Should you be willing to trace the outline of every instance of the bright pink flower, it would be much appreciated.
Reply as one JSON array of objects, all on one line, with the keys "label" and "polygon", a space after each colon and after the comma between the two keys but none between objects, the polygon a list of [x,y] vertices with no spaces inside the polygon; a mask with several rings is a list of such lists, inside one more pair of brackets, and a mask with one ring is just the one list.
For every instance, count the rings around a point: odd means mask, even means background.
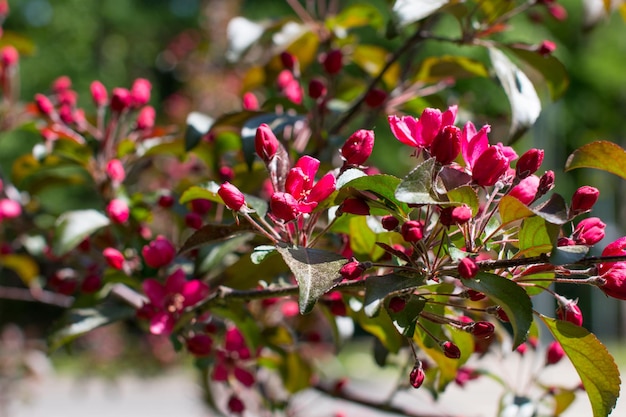
[{"label": "bright pink flower", "polygon": [[583,322],[583,316],[580,308],[577,304],[577,300],[572,300],[564,299],[559,301],[559,306],[556,311],[557,316],[560,320],[567,321],[578,326],[582,326]]},{"label": "bright pink flower", "polygon": [[218,350],[216,356],[216,361],[213,370],[212,379],[215,381],[227,381],[231,374],[241,383],[247,387],[251,387],[255,381],[255,376],[249,371],[242,367],[241,361],[244,361],[252,357],[251,353],[246,343],[242,333],[235,327],[229,327],[226,331],[224,343],[224,347]]},{"label": "bright pink flower", "polygon": [[299,159],[287,175],[285,185],[285,193],[274,193],[271,198],[270,205],[272,212],[276,217],[285,221],[289,221],[294,219],[301,214],[311,213],[317,206],[321,202],[331,195],[335,190],[336,179],[332,173],[328,173],[315,183],[314,179],[321,161],[306,155]]},{"label": "bright pink flower", "polygon": [[341,148],[341,155],[348,165],[363,165],[371,155],[374,148],[374,131],[372,130],[359,129],[348,138]]},{"label": "bright pink flower", "polygon": [[570,214],[574,215],[588,211],[594,206],[597,201],[599,197],[599,191],[597,188],[590,186],[582,186],[577,189],[572,197],[570,208]]},{"label": "bright pink flower", "polygon": [[0,199],[0,221],[7,219],[11,219],[20,216],[22,212],[22,208],[20,204],[16,201],[9,199]]},{"label": "bright pink flower", "polygon": [[4,67],[9,67],[13,66],[17,64],[19,60],[19,53],[16,48],[11,45],[6,45],[0,49],[0,61]]},{"label": "bright pink flower", "polygon": [[409,116],[404,116],[400,118],[394,115],[388,116],[388,120],[393,134],[402,143],[419,148],[429,148],[435,138],[439,133],[442,128],[454,124],[457,112],[457,106],[452,106],[442,113],[439,109],[428,108],[424,109],[419,119]]},{"label": "bright pink flower", "polygon": [[155,279],[146,279],[142,284],[143,290],[150,302],[142,308],[143,312],[150,321],[150,333],[159,335],[160,334],[169,335],[172,331],[178,319],[185,309],[195,305],[207,297],[209,292],[209,288],[207,284],[199,280],[193,280],[187,281],[184,272],[180,269],[176,269],[173,273],[169,275],[164,285]]},{"label": "bright pink flower", "polygon": [[472,176],[475,183],[481,186],[493,186],[507,171],[509,167],[509,161],[499,146],[490,146],[477,158],[472,172]]},{"label": "bright pink flower", "polygon": [[[619,261],[617,262],[609,262],[598,264],[598,275],[605,280],[605,284],[599,287],[603,291],[609,296],[626,301],[626,261]],[[607,245],[602,254],[603,257],[610,256],[622,256],[626,255],[626,237],[623,237]]]},{"label": "bright pink flower", "polygon": [[479,268],[474,259],[468,257],[464,257],[459,263],[457,268],[460,276],[466,279],[470,279],[475,277],[479,271]]},{"label": "bright pink flower", "polygon": [[253,110],[251,111],[259,110],[260,107],[259,102],[256,96],[251,92],[245,92],[242,98],[242,105],[244,110]]},{"label": "bright pink flower", "polygon": [[606,224],[596,217],[590,217],[579,222],[574,231],[572,236],[576,243],[576,244],[580,245],[593,246],[604,238]]},{"label": "bright pink flower", "polygon": [[97,107],[105,106],[108,100],[108,94],[106,89],[103,84],[99,81],[92,81],[90,88],[92,98]]},{"label": "bright pink flower", "polygon": [[553,341],[548,347],[546,354],[546,365],[553,365],[557,363],[564,357],[565,353],[562,347],[559,342]]},{"label": "bright pink flower", "polygon": [[535,175],[530,175],[519,182],[519,184],[514,187],[509,191],[508,195],[516,198],[522,202],[523,204],[528,205],[534,201],[539,187],[540,182],[540,178]]},{"label": "bright pink flower", "polygon": [[114,269],[121,270],[123,266],[125,260],[123,254],[118,250],[112,247],[108,247],[103,250],[103,255],[108,265]]},{"label": "bright pink flower", "polygon": [[56,95],[59,105],[66,105],[72,107],[76,106],[77,102],[78,96],[77,92],[67,89],[68,90],[63,90],[58,92]]},{"label": "bright pink flower", "polygon": [[568,15],[567,11],[563,6],[559,4],[554,3],[546,6],[550,15],[557,20],[561,21],[567,19]]},{"label": "bright pink flower", "polygon": [[107,162],[106,171],[108,177],[114,182],[119,184],[124,181],[125,177],[125,171],[123,165],[119,159],[113,159]]},{"label": "bright pink flower", "polygon": [[172,262],[176,254],[176,250],[173,244],[168,239],[163,236],[159,235],[156,239],[150,242],[142,248],[142,253],[145,263],[152,268],[158,268],[167,265]]},{"label": "bright pink flower", "polygon": [[245,197],[241,191],[235,186],[227,182],[223,183],[218,190],[218,194],[223,200],[225,205],[230,209],[235,211],[239,211],[245,204]]},{"label": "bright pink flower", "polygon": [[128,206],[126,202],[120,199],[114,199],[109,202],[106,208],[106,212],[109,218],[115,223],[121,224],[126,222],[130,215],[130,211]]},{"label": "bright pink flower", "polygon": [[257,128],[255,136],[255,149],[257,154],[263,161],[267,163],[273,158],[277,151],[280,145],[279,141],[274,134],[272,130],[267,124],[263,123]]},{"label": "bright pink flower", "polygon": [[150,98],[152,85],[147,79],[139,78],[134,81],[130,91],[132,106],[135,108],[139,108],[145,105],[149,102]]},{"label": "bright pink flower", "polygon": [[130,107],[132,103],[132,98],[131,94],[129,90],[124,88],[113,88],[112,95],[110,105],[112,111],[115,112],[120,113]]},{"label": "bright pink flower", "polygon": [[155,109],[151,106],[144,106],[139,112],[137,116],[136,123],[136,128],[139,130],[149,130],[153,128],[155,124],[155,120],[156,116]]}]

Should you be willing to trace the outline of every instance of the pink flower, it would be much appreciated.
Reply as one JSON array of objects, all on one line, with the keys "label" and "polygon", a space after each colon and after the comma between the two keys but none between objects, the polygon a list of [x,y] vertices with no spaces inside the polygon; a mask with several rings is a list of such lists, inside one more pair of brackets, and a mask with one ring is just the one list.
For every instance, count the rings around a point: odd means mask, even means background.
[{"label": "pink flower", "polygon": [[61,76],[59,77],[53,81],[52,86],[52,90],[57,94],[63,91],[69,90],[71,88],[72,84],[71,79],[67,76]]},{"label": "pink flower", "polygon": [[114,88],[112,92],[112,96],[110,104],[111,110],[114,112],[120,113],[130,107],[132,103],[132,98],[131,94],[129,90],[124,88]]},{"label": "pink flower", "polygon": [[147,79],[139,78],[134,81],[130,91],[131,99],[132,104],[134,108],[138,108],[148,103],[150,99],[152,85]]},{"label": "pink flower", "polygon": [[536,49],[537,53],[538,53],[543,56],[550,56],[556,49],[556,44],[553,42],[548,40],[544,40],[538,45]]},{"label": "pink flower", "polygon": [[156,239],[150,242],[142,248],[142,254],[146,264],[153,268],[158,268],[169,264],[174,258],[176,254],[176,250],[173,244],[168,239],[161,235],[158,235]]},{"label": "pink flower", "polygon": [[528,205],[534,201],[537,194],[538,189],[540,181],[540,178],[535,175],[530,175],[519,182],[519,184],[514,187],[510,190],[508,195],[516,198],[522,202],[523,204]]},{"label": "pink flower", "polygon": [[335,190],[336,179],[332,173],[328,173],[315,183],[314,181],[315,175],[319,169],[320,161],[314,158],[305,155],[299,159],[295,165],[288,173],[285,184],[285,193],[277,192],[273,194],[270,202],[270,206],[273,214],[278,218],[285,221],[289,221],[294,219],[301,214],[307,214],[312,212],[320,202],[324,200],[332,194]]},{"label": "pink flower", "polygon": [[22,208],[20,204],[16,201],[9,199],[0,199],[0,221],[7,219],[12,219],[20,216],[22,212]]},{"label": "pink flower", "polygon": [[178,269],[169,275],[164,285],[155,279],[147,279],[141,284],[144,292],[150,301],[143,306],[139,314],[143,317],[150,320],[150,333],[159,335],[161,334],[169,335],[172,331],[178,319],[185,309],[195,305],[207,297],[209,292],[209,288],[207,284],[199,280],[193,280],[187,281],[184,273],[182,269]]},{"label": "pink flower", "polygon": [[125,171],[123,165],[119,159],[113,159],[108,162],[106,168],[106,172],[108,176],[113,182],[118,184],[124,181],[125,177]]},{"label": "pink flower", "polygon": [[490,131],[490,125],[484,125],[478,132],[472,122],[467,122],[461,132],[461,153],[464,161],[469,172],[472,172],[478,158],[489,146],[488,134]]},{"label": "pink flower", "polygon": [[251,353],[245,342],[243,335],[236,327],[229,327],[226,331],[224,345],[223,349],[218,350],[216,356],[216,361],[213,370],[212,379],[215,381],[227,381],[231,375],[246,387],[251,387],[255,381],[255,376],[249,371],[241,366],[241,362],[251,358]]},{"label": "pink flower", "polygon": [[251,92],[245,92],[242,98],[242,105],[244,110],[253,110],[251,111],[259,110],[260,106],[257,97]]},{"label": "pink flower", "polygon": [[301,104],[303,100],[303,91],[301,86],[298,80],[294,79],[286,85],[282,90],[282,92],[287,99],[296,104]]},{"label": "pink flower", "polygon": [[139,112],[136,121],[136,128],[139,130],[149,130],[154,127],[156,115],[155,110],[152,106],[144,106]]},{"label": "pink flower", "polygon": [[581,245],[593,246],[604,238],[606,224],[596,217],[590,217],[579,222],[574,231],[572,236],[576,243],[576,244]]},{"label": "pink flower", "polygon": [[122,253],[118,250],[112,247],[108,247],[103,250],[103,255],[108,265],[114,269],[119,270],[123,268],[124,261],[124,257]]},{"label": "pink flower", "polygon": [[121,224],[126,222],[130,215],[130,211],[128,206],[126,202],[120,199],[114,199],[109,202],[106,208],[106,212],[109,218],[115,223]]},{"label": "pink flower", "polygon": [[103,84],[99,81],[92,81],[90,88],[92,98],[97,107],[105,106],[108,100],[108,94],[106,89]]},{"label": "pink flower", "polygon": [[509,161],[499,146],[489,146],[476,160],[475,166],[472,172],[472,176],[475,183],[481,186],[493,186],[507,171],[509,167]]},{"label": "pink flower", "polygon": [[[616,262],[609,262],[598,264],[598,275],[605,280],[605,283],[599,287],[606,295],[622,300],[626,300],[626,261],[620,261]],[[626,237],[623,237],[607,245],[602,254],[603,257],[610,256],[622,256],[626,255]]]},{"label": "pink flower", "polygon": [[449,125],[453,125],[456,118],[457,110],[457,106],[451,106],[443,114],[439,109],[428,108],[424,109],[420,118],[417,119],[411,116],[404,116],[400,118],[394,115],[388,116],[388,120],[393,134],[402,143],[419,148],[429,148],[431,144],[442,128]]}]

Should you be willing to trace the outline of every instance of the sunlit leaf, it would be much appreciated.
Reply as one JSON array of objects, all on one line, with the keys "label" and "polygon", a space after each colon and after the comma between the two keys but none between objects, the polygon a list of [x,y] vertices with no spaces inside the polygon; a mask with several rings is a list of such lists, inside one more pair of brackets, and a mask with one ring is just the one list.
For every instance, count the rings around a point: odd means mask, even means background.
[{"label": "sunlit leaf", "polygon": [[415,288],[424,283],[425,277],[397,274],[391,274],[387,275],[375,275],[368,277],[365,281],[364,312],[368,317],[372,317],[378,313],[384,299],[391,294],[403,291],[411,288]]},{"label": "sunlit leaf", "polygon": [[410,172],[399,184],[395,191],[395,196],[399,201],[411,204],[440,204],[439,200],[434,198],[431,194],[433,187],[433,171],[435,167],[435,159],[431,158],[423,162]]},{"label": "sunlit leaf", "polygon": [[[382,202],[385,206],[394,211],[398,209],[405,214],[408,210],[408,206],[396,199],[394,191],[401,181],[399,178],[389,175],[380,174],[376,175],[368,175],[348,174],[356,177],[344,183],[343,180],[335,199],[336,204],[340,204],[346,197],[358,195],[354,190],[373,193],[382,199]],[[350,170],[361,172],[360,170]]]},{"label": "sunlit leaf", "polygon": [[30,256],[21,254],[4,254],[0,256],[0,267],[13,270],[26,286],[30,287],[39,274],[39,266]]},{"label": "sunlit leaf", "polygon": [[358,323],[362,329],[376,337],[387,350],[392,353],[397,353],[404,343],[405,339],[397,330],[387,312],[385,309],[381,309],[379,314],[373,317],[368,317],[363,310],[355,311],[349,308],[349,313],[354,320]]},{"label": "sunlit leaf", "polygon": [[53,253],[57,256],[62,256],[74,248],[86,238],[96,231],[110,224],[109,218],[100,212],[92,209],[81,210],[65,212],[58,218],[56,222],[52,247]]},{"label": "sunlit leaf", "polygon": [[135,316],[136,312],[134,308],[125,305],[117,304],[103,304],[94,308],[69,310],[63,318],[60,323],[50,336],[48,340],[49,351],[52,352],[82,335],[92,330],[112,323],[118,321],[130,318]]},{"label": "sunlit leaf", "polygon": [[518,199],[514,197],[510,196],[504,196],[500,201],[498,207],[499,212],[502,224],[506,224],[529,217],[534,215],[533,211],[530,209]]},{"label": "sunlit leaf", "polygon": [[336,285],[340,269],[347,261],[344,257],[336,253],[322,250],[302,247],[292,247],[285,244],[279,244],[276,249],[282,256],[285,262],[294,275],[299,287],[299,305],[301,314],[305,314],[311,311],[318,298],[323,295]]},{"label": "sunlit leaf", "polygon": [[564,321],[554,319],[544,316],[540,317],[554,337],[561,345],[580,377],[590,401],[594,417],[605,417],[609,415],[615,406],[620,392],[620,379],[619,370],[613,358],[602,343],[591,333],[583,327]]},{"label": "sunlit leaf", "polygon": [[482,62],[467,57],[459,56],[443,55],[445,56],[438,56],[428,57],[423,61],[416,78],[422,82],[431,83],[450,78],[457,79],[476,77],[488,77],[488,70]]},{"label": "sunlit leaf", "polygon": [[[357,44],[352,55],[352,60],[364,71],[372,77],[378,76],[382,70],[390,53],[387,49],[373,45],[369,45]],[[400,64],[394,63],[386,70],[382,78],[382,80],[388,88],[392,88],[397,85],[400,74]]]},{"label": "sunlit leaf", "polygon": [[626,151],[618,145],[612,142],[606,141],[597,141],[584,145],[576,150],[569,156],[565,166],[565,172],[577,168],[593,168],[602,170],[619,176],[626,179]]},{"label": "sunlit leaf", "polygon": [[542,217],[534,216],[525,219],[522,224],[519,234],[519,247],[520,251],[524,256],[529,257],[536,256],[550,252],[555,244],[558,237],[559,230],[559,226],[546,222]]},{"label": "sunlit leaf", "polygon": [[533,322],[533,308],[532,303],[528,295],[524,289],[514,282],[504,277],[489,273],[479,272],[474,279],[463,279],[462,281],[465,286],[476,291],[482,292],[486,295],[494,302],[502,307],[510,320],[514,332],[513,349],[516,348],[527,340],[529,330]]},{"label": "sunlit leaf", "polygon": [[495,73],[500,81],[509,101],[511,108],[511,122],[510,135],[513,141],[524,133],[528,128],[534,124],[541,111],[541,103],[532,82],[527,77],[504,53],[497,49],[493,48],[489,48],[489,52]]},{"label": "sunlit leaf", "polygon": [[378,9],[373,5],[365,3],[351,5],[343,9],[336,15],[329,18],[326,23],[329,28],[333,29],[337,28],[344,29],[348,29],[361,26],[369,26],[378,29],[382,28],[384,21],[383,17]]},{"label": "sunlit leaf", "polygon": [[557,100],[564,94],[569,84],[569,76],[563,64],[553,55],[546,56],[542,55],[535,51],[517,47],[509,46],[508,50],[512,52],[521,59],[530,65],[542,75],[548,86],[552,100]]}]

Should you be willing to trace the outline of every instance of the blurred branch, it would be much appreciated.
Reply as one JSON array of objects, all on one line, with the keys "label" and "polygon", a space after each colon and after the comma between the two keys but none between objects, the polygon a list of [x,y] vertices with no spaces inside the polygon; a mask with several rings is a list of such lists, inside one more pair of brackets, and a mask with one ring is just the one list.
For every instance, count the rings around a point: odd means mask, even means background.
[{"label": "blurred branch", "polygon": [[0,299],[6,299],[31,302],[39,302],[64,308],[68,308],[74,303],[74,297],[68,296],[61,294],[41,289],[32,289],[12,287],[0,286]]}]

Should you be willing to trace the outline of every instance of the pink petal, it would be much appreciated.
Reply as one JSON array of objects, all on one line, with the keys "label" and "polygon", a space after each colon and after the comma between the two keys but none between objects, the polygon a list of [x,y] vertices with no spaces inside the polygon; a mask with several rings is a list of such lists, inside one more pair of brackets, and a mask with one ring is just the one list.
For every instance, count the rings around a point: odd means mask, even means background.
[{"label": "pink petal", "polygon": [[304,196],[306,191],[310,188],[308,185],[310,182],[301,167],[293,167],[288,173],[285,183],[285,191],[293,196],[298,200],[302,199]]},{"label": "pink petal", "polygon": [[232,352],[239,351],[241,348],[245,348],[245,340],[242,333],[238,328],[234,327],[230,327],[226,332],[225,336],[224,347],[227,351]]},{"label": "pink petal", "polygon": [[168,294],[177,294],[181,293],[184,286],[186,282],[186,276],[184,272],[181,268],[177,268],[174,272],[169,275],[166,281],[165,285],[165,289]]},{"label": "pink petal", "polygon": [[432,142],[439,132],[442,126],[442,115],[440,110],[432,108],[425,108],[418,122],[421,126],[421,142],[423,146],[428,147]]},{"label": "pink petal", "polygon": [[315,158],[311,157],[307,155],[304,155],[297,161],[294,167],[301,168],[307,180],[305,188],[310,189],[313,183],[316,174],[318,170],[320,165],[320,161]]},{"label": "pink petal", "polygon": [[251,387],[254,383],[255,379],[254,375],[250,372],[242,368],[236,367],[235,367],[234,371],[234,375],[237,380],[247,387]]},{"label": "pink petal", "polygon": [[309,194],[305,197],[304,202],[307,203],[311,203],[313,202],[318,203],[324,200],[328,197],[335,191],[336,185],[336,179],[332,173],[328,173],[323,177],[314,185]]},{"label": "pink petal", "polygon": [[458,108],[457,104],[452,106],[448,106],[450,107],[442,114],[442,121],[441,126],[443,127],[449,125],[454,125],[456,119]]},{"label": "pink petal", "polygon": [[421,125],[419,125],[417,119],[411,116],[404,116],[401,118],[391,114],[388,118],[389,125],[394,136],[401,142],[410,146],[418,147],[422,146],[421,135],[421,131],[419,134],[419,141],[418,138],[418,132],[421,128]]},{"label": "pink petal", "polygon": [[[468,122],[463,129],[462,138],[465,137],[469,141],[464,146],[462,141],[462,154],[468,168],[472,169],[477,159],[489,146],[489,142],[487,134],[490,132],[490,125],[484,125],[477,133],[476,131],[474,125],[470,122]],[[476,133],[470,136],[472,132],[476,132]]]},{"label": "pink petal", "polygon": [[157,335],[167,335],[171,334],[175,324],[174,318],[166,312],[160,311],[153,316],[150,321],[150,333]]},{"label": "pink petal", "polygon": [[205,283],[199,280],[192,280],[185,283],[183,288],[180,293],[183,295],[184,299],[183,303],[184,307],[192,306],[203,300],[208,296],[209,292],[209,286]]},{"label": "pink petal", "polygon": [[212,376],[212,380],[221,382],[223,381],[227,381],[229,372],[228,373],[228,368],[226,367],[224,363],[220,362],[215,364]]},{"label": "pink petal", "polygon": [[155,279],[150,278],[143,281],[142,286],[143,291],[153,305],[163,308],[166,295],[167,294],[162,284]]}]

